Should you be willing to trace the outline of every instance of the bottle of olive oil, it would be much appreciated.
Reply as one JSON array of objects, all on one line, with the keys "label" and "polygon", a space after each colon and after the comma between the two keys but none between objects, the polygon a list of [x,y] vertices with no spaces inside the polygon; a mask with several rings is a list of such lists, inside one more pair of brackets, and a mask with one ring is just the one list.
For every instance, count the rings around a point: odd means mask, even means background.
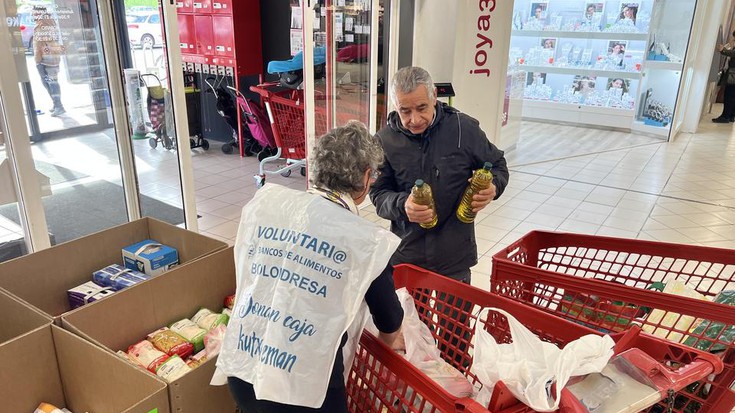
[{"label": "bottle of olive oil", "polygon": [[432,191],[430,185],[421,180],[421,179],[416,180],[411,192],[415,203],[428,206],[433,211],[433,219],[429,222],[420,224],[421,227],[427,229],[433,228],[437,223],[437,218]]},{"label": "bottle of olive oil", "polygon": [[491,170],[493,165],[489,162],[485,162],[483,168],[479,169],[475,171],[472,178],[465,191],[456,213],[458,219],[464,223],[473,223],[476,216],[476,213],[472,209],[472,203],[474,195],[480,191],[489,188],[492,183],[493,177]]}]

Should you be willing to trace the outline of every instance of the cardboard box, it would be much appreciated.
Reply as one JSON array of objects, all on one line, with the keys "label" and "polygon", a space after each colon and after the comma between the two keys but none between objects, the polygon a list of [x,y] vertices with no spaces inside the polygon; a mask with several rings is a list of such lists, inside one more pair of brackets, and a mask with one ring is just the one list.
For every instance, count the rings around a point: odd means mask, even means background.
[{"label": "cardboard box", "polygon": [[[214,311],[221,311],[226,296],[232,294],[236,287],[233,248],[229,247],[184,266],[177,267],[162,275],[88,306],[82,307],[63,316],[61,320],[63,327],[99,345],[112,353],[123,350],[143,339],[151,332],[184,318],[191,318],[202,306]],[[216,359],[210,359],[197,368],[169,384],[168,388],[171,410],[180,413],[234,412],[236,407],[227,386],[209,386],[214,371]]]},{"label": "cardboard box", "polygon": [[146,374],[117,357],[82,339],[51,324],[49,319],[46,325],[0,345],[0,384],[0,398],[3,412],[32,412],[42,402],[50,403],[60,408],[67,408],[76,413],[92,412],[97,413],[170,413],[165,383]]},{"label": "cardboard box", "polygon": [[113,263],[122,263],[122,248],[142,240],[153,239],[177,249],[180,261],[182,265],[227,247],[226,243],[150,218],[145,218],[115,227],[0,264],[0,287],[24,301],[56,319],[71,309],[67,295],[68,290],[91,280],[93,272]]},{"label": "cardboard box", "polygon": [[0,346],[7,342],[36,329],[50,324],[53,320],[49,317],[41,312],[24,303],[12,296],[0,290]]}]

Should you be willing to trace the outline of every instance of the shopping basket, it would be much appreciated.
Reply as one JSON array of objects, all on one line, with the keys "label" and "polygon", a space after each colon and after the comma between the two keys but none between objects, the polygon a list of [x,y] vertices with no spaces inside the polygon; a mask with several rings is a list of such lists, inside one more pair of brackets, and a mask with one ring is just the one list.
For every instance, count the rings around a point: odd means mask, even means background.
[{"label": "shopping basket", "polygon": [[[471,371],[473,352],[472,338],[479,308],[486,307],[500,308],[514,315],[518,320],[543,340],[562,346],[587,334],[603,334],[589,328],[554,316],[534,308],[411,265],[397,265],[394,272],[396,288],[405,287],[413,297],[421,318],[430,328],[444,358],[468,378],[475,388],[483,386]],[[350,371],[347,384],[348,405],[351,412],[419,412],[424,413],[443,412],[525,413],[534,411],[513,398],[503,383],[496,383],[490,406],[485,407],[468,398],[455,398],[369,333],[364,332],[355,359]],[[661,390],[666,395],[710,374],[722,370],[722,362],[714,355],[642,333],[635,327],[629,331],[611,335],[616,344],[615,354],[637,347],[659,362],[660,371],[672,379],[667,388]],[[511,341],[506,317],[490,310],[485,319],[479,320],[487,331],[500,343]],[[565,389],[562,393],[560,412],[578,412],[585,411],[578,401]],[[666,402],[661,401],[660,407],[667,408]],[[465,317],[467,322],[455,322]]]},{"label": "shopping basket", "polygon": [[729,413],[735,406],[735,393],[732,389],[735,378],[735,308],[728,305],[670,294],[656,290],[676,278],[711,300],[722,290],[735,289],[735,252],[725,249],[576,234],[532,231],[493,256],[492,289],[496,293],[603,332],[623,331],[633,325],[640,325],[644,330],[678,343],[683,343],[718,355],[724,362],[724,372],[694,383],[677,394],[673,411],[679,413]]}]

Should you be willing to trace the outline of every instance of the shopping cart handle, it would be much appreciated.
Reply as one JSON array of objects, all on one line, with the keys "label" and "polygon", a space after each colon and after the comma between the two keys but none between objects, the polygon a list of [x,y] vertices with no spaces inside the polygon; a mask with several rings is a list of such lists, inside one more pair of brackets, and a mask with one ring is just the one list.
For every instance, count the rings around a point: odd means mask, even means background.
[{"label": "shopping cart handle", "polygon": [[718,374],[723,371],[724,366],[722,362],[717,356],[706,353],[702,353],[696,357],[694,361],[676,370],[672,370],[660,363],[640,349],[634,348],[624,352],[619,355],[641,370],[665,396],[669,390],[678,391],[693,383],[700,380],[714,373]]}]

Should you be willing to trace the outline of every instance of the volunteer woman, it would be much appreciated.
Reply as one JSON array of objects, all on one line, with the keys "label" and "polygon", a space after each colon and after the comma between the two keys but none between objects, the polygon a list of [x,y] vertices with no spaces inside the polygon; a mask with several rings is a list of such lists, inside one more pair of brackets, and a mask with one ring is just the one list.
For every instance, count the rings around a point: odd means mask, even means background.
[{"label": "volunteer woman", "polygon": [[217,364],[218,370],[212,383],[216,385],[218,376],[226,376],[232,394],[241,410],[248,413],[330,412],[348,412],[345,388],[345,364],[348,370],[366,318],[360,309],[368,308],[384,342],[396,349],[405,348],[400,330],[403,312],[397,297],[388,261],[400,240],[384,228],[359,217],[357,207],[365,198],[383,160],[383,148],[362,123],[352,121],[345,126],[335,129],[318,139],[310,164],[312,189],[306,192],[269,184],[259,190],[253,200],[244,207],[235,248],[238,287],[236,303]]}]

